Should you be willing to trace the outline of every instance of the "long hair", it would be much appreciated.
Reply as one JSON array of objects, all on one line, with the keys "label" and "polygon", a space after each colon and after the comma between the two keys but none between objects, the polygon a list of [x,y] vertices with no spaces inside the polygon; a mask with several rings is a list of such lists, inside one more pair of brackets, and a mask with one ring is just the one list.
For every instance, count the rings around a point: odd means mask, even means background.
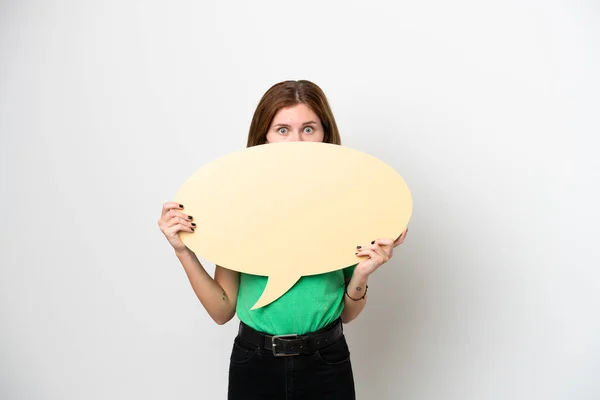
[{"label": "long hair", "polygon": [[306,80],[300,80],[298,81],[285,81],[274,85],[264,94],[259,103],[254,114],[250,127],[247,143],[247,147],[250,147],[266,143],[266,138],[268,131],[274,117],[280,109],[294,106],[298,104],[305,104],[312,109],[319,118],[324,131],[324,138],[322,142],[341,145],[341,140],[335,120],[324,92],[315,84]]}]

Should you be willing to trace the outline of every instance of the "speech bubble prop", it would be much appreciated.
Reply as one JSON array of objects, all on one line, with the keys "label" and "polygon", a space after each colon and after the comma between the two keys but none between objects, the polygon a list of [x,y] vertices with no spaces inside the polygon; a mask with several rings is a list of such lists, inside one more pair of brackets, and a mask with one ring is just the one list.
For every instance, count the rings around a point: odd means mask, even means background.
[{"label": "speech bubble prop", "polygon": [[269,277],[265,290],[252,309],[263,307],[286,293],[302,276],[320,274],[344,268],[361,260],[355,254],[357,245],[365,246],[377,238],[397,238],[406,228],[412,213],[412,199],[410,191],[404,180],[391,166],[368,154],[337,145],[309,142],[275,143],[251,147],[222,157],[202,167],[187,180],[173,200],[184,205],[186,213],[193,216],[197,226],[194,233],[180,232],[182,242],[193,251],[209,261],[235,271]]}]

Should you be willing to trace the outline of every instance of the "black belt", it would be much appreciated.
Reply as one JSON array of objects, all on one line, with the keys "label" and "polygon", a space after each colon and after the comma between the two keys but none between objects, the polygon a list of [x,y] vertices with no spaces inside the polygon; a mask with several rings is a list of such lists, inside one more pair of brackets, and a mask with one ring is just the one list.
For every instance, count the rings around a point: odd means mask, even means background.
[{"label": "black belt", "polygon": [[303,335],[290,334],[288,335],[269,335],[258,331],[241,322],[239,328],[238,337],[260,348],[272,351],[275,356],[290,356],[304,354],[311,354],[320,349],[328,345],[333,343],[343,335],[343,329],[341,319],[337,319],[335,322],[316,332]]}]

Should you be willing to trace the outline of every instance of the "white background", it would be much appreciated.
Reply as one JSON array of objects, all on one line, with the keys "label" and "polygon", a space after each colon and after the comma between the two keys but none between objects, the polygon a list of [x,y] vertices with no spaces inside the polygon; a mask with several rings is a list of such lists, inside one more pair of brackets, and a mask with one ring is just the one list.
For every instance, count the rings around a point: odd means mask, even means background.
[{"label": "white background", "polygon": [[352,352],[358,399],[460,400],[499,399],[600,399],[600,278],[598,248],[598,162],[592,158],[599,146],[600,5],[594,1],[324,1],[270,2],[190,1],[2,1],[0,8],[0,399],[225,399],[229,353],[238,322],[215,325],[196,299],[182,269],[157,225],[161,207],[196,169],[213,159],[244,147],[249,123],[258,100],[271,85],[284,79],[309,79],[320,85],[329,97],[345,145],[373,154],[397,168],[412,190],[415,208],[407,239],[394,256],[370,281],[369,304],[361,316],[345,328]]}]

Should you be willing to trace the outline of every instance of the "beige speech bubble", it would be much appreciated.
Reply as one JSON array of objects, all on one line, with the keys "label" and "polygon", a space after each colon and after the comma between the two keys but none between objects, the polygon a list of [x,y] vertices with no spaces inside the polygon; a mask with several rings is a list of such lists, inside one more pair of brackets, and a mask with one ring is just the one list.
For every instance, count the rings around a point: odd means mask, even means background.
[{"label": "beige speech bubble", "polygon": [[303,276],[335,271],[357,263],[362,259],[355,255],[357,245],[368,245],[377,238],[397,238],[406,228],[412,214],[412,198],[408,187],[402,177],[389,165],[370,155],[342,146],[310,142],[268,144],[248,148],[222,157],[202,167],[185,182],[173,200],[184,205],[186,212],[194,217],[197,227],[194,233],[180,233],[182,240],[191,250],[209,261],[235,271],[269,277],[266,288],[252,309],[263,307],[283,295]]}]

